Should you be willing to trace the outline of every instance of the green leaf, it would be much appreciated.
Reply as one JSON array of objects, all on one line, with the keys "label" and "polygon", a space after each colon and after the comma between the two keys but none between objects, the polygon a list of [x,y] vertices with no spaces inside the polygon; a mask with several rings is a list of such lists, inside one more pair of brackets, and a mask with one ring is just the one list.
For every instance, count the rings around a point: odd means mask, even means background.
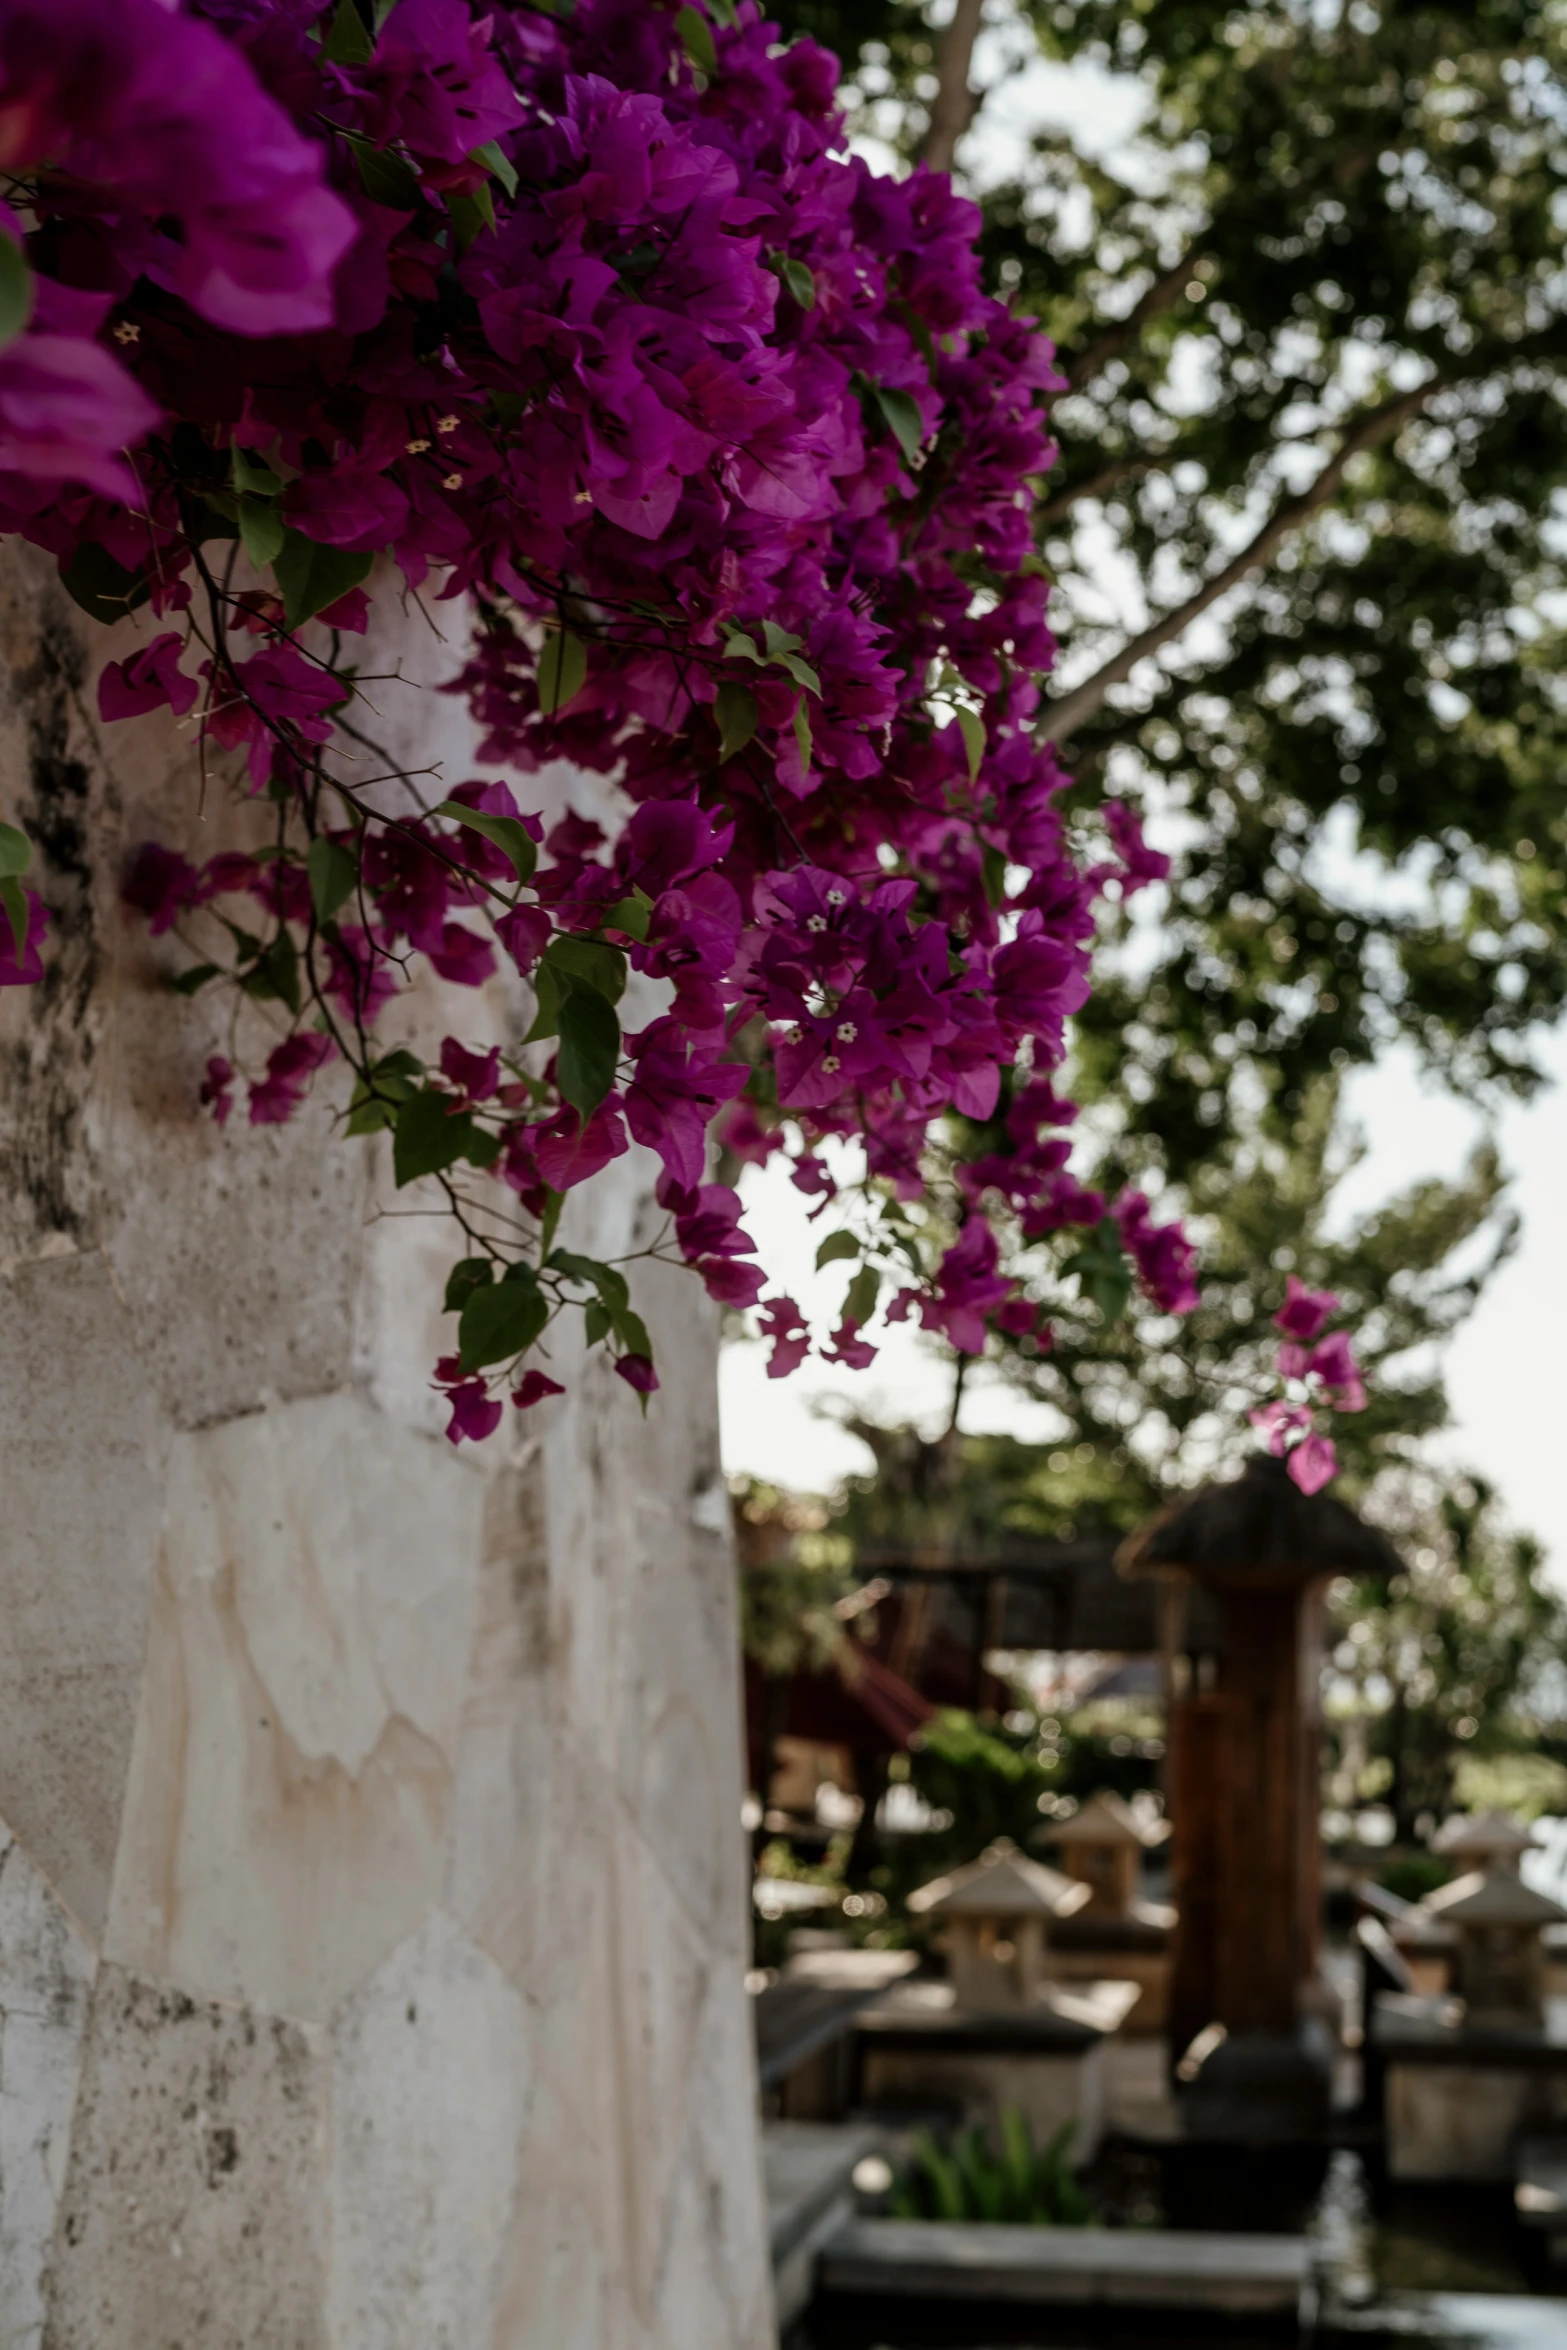
[{"label": "green leaf", "polygon": [[242,494],[271,499],[280,497],[285,485],[266,464],[256,459],[251,452],[236,443],[231,450],[231,468],[235,488]]},{"label": "green leaf", "polygon": [[443,1172],[462,1160],[479,1167],[489,1166],[500,1151],[499,1139],[484,1132],[467,1113],[452,1114],[451,1096],[427,1087],[411,1095],[397,1111],[394,1135],[394,1178],[398,1188],[431,1173]]},{"label": "green leaf", "polygon": [[982,881],[989,903],[994,907],[1000,907],[1005,901],[1007,861],[1003,852],[992,845],[986,845],[982,851]]},{"label": "green leaf", "polygon": [[540,708],[544,716],[554,716],[567,707],[581,689],[586,677],[587,665],[586,646],[570,630],[552,630],[547,637],[538,663],[537,684]]},{"label": "green leaf", "polygon": [[560,1005],[563,990],[561,981],[546,959],[536,966],[532,979],[535,996],[535,1018],[523,1041],[530,1042],[546,1040],[558,1034]]},{"label": "green leaf", "polygon": [[249,560],[258,572],[264,571],[275,562],[283,547],[286,533],[283,518],[276,506],[258,498],[244,496],[237,501],[237,521],[240,541]]},{"label": "green leaf", "polygon": [[829,1234],[821,1243],[816,1254],[816,1269],[820,1270],[833,1262],[861,1255],[861,1244],[858,1238],[848,1230],[840,1229]]},{"label": "green leaf", "polygon": [[241,981],[245,992],[257,1001],[280,1001],[297,1014],[302,1003],[299,955],[291,932],[284,927],[256,956]]},{"label": "green leaf", "polygon": [[592,1346],[602,1341],[607,1335],[611,1327],[611,1317],[607,1308],[598,1300],[587,1305],[584,1310],[584,1335],[586,1344]]},{"label": "green leaf", "polygon": [[683,5],[675,16],[675,26],[690,61],[706,75],[712,76],[717,70],[717,56],[711,28],[706,19],[693,5]]},{"label": "green leaf", "polygon": [[191,998],[212,980],[221,976],[220,966],[209,962],[197,965],[173,977],[169,983],[175,992]]},{"label": "green leaf", "polygon": [[603,998],[610,1005],[618,1003],[626,988],[628,971],[627,958],[622,950],[606,943],[592,940],[568,933],[557,936],[546,950],[545,961],[554,966],[557,974]]},{"label": "green leaf", "polygon": [[331,921],[356,888],[359,873],[358,860],[341,844],[322,837],[312,842],[306,861],[312,904],[318,925]]},{"label": "green leaf", "polygon": [[7,875],[0,879],[0,902],[8,921],[17,959],[25,956],[30,920],[30,910],[23,884],[13,876]]},{"label": "green leaf", "polygon": [[497,224],[492,194],[487,182],[470,192],[451,191],[445,199],[454,228],[459,252],[466,252],[484,227],[494,230]]},{"label": "green leaf", "polygon": [[638,887],[630,896],[617,901],[607,909],[601,920],[601,928],[615,929],[639,941],[644,941],[648,935],[654,901]]},{"label": "green leaf", "polygon": [[911,466],[919,456],[924,440],[924,426],[918,405],[910,393],[889,387],[877,386],[875,390],[876,401],[883,417],[897,440]]},{"label": "green leaf", "polygon": [[766,650],[769,656],[777,658],[788,652],[798,650],[803,641],[796,633],[787,630],[770,619],[763,622],[763,634]]},{"label": "green leaf", "polygon": [[264,572],[275,563],[284,547],[286,528],[280,509],[269,500],[247,494],[235,500],[235,518],[240,542],[253,567],[259,572]]},{"label": "green leaf", "polygon": [[803,699],[796,705],[792,722],[803,770],[809,770],[812,756],[812,731],[807,705]]},{"label": "green leaf", "polygon": [[491,141],[473,151],[470,160],[481,165],[496,177],[509,197],[515,197],[519,185],[517,172],[497,142]]},{"label": "green leaf", "polygon": [[564,1274],[570,1279],[590,1285],[598,1291],[612,1315],[621,1315],[629,1308],[629,1289],[625,1276],[615,1267],[566,1249],[554,1249],[547,1260],[551,1268]]},{"label": "green leaf", "polygon": [[511,1359],[531,1346],[545,1328],[549,1313],[548,1300],[539,1289],[531,1267],[511,1266],[502,1281],[474,1290],[463,1307],[459,1323],[458,1342],[461,1367],[467,1373]]},{"label": "green leaf", "polygon": [[965,706],[959,705],[956,710],[956,718],[967,754],[970,784],[976,782],[985,753],[987,736],[985,723],[976,712]]},{"label": "green leaf", "polygon": [[22,244],[0,236],[0,350],[4,349],[24,332],[32,313],[35,291],[33,275]]},{"label": "green leaf", "polygon": [[92,542],[82,542],[60,574],[62,584],[73,600],[93,618],[106,623],[115,622],[147,601],[151,592],[151,578],[144,572],[127,569],[103,547]]},{"label": "green leaf", "polygon": [[420,180],[409,162],[401,154],[376,146],[359,135],[345,133],[353,152],[361,187],[371,201],[392,210],[416,211],[424,200]]},{"label": "green leaf", "polygon": [[708,0],[709,15],[725,28],[733,27],[737,20],[736,13],[735,0]]},{"label": "green leaf", "polygon": [[850,1283],[844,1302],[843,1317],[863,1327],[870,1321],[875,1311],[880,1292],[881,1276],[875,1267],[867,1265],[862,1267]]},{"label": "green leaf", "polygon": [[29,870],[32,857],[32,842],[19,828],[0,822],[0,877],[16,877]]},{"label": "green leaf", "polygon": [[573,985],[561,1001],[557,1079],[561,1094],[586,1120],[612,1090],[620,1056],[620,1026],[611,1005],[598,993]]},{"label": "green leaf", "polygon": [[443,1312],[460,1311],[474,1291],[491,1283],[494,1275],[494,1265],[489,1258],[466,1258],[454,1265],[448,1277],[443,1306]]},{"label": "green leaf", "polygon": [[720,761],[726,763],[748,745],[755,735],[760,713],[756,698],[749,688],[734,682],[726,681],[718,687],[715,703],[715,712],[720,734]]},{"label": "green leaf", "polygon": [[756,644],[750,635],[743,631],[733,630],[726,634],[724,646],[725,656],[731,658],[746,658],[758,665],[765,665],[767,657]]},{"label": "green leaf", "polygon": [[1133,1288],[1118,1229],[1113,1218],[1103,1218],[1087,1243],[1067,1258],[1061,1269],[1064,1276],[1076,1276],[1082,1294],[1096,1305],[1106,1328],[1116,1322],[1125,1311]]},{"label": "green leaf", "polygon": [[641,1354],[652,1360],[652,1344],[645,1324],[635,1312],[625,1309],[613,1315],[615,1333],[625,1352]]},{"label": "green leaf", "polygon": [[521,883],[531,880],[537,862],[537,846],[521,820],[474,809],[454,800],[445,800],[433,812],[449,818],[486,838],[506,856]]},{"label": "green leaf", "polygon": [[299,627],[369,577],[374,555],[321,545],[289,527],[285,532],[283,547],[273,561],[273,572],[284,601],[286,625],[292,630]]},{"label": "green leaf", "polygon": [[374,54],[375,43],[369,27],[354,0],[341,0],[323,44],[323,55],[333,63],[349,66],[370,62]]},{"label": "green leaf", "polygon": [[414,1055],[400,1048],[387,1055],[369,1071],[368,1081],[361,1079],[354,1089],[346,1131],[350,1136],[378,1132],[395,1124],[399,1106],[415,1092],[424,1073],[423,1066]]},{"label": "green leaf", "polygon": [[564,1195],[544,1186],[545,1206],[540,1225],[540,1249],[541,1259],[548,1256],[559,1223],[564,1203]]},{"label": "green leaf", "polygon": [[807,311],[814,309],[816,301],[816,287],[813,273],[806,263],[796,258],[786,257],[782,266],[782,276],[790,292],[800,307]]}]

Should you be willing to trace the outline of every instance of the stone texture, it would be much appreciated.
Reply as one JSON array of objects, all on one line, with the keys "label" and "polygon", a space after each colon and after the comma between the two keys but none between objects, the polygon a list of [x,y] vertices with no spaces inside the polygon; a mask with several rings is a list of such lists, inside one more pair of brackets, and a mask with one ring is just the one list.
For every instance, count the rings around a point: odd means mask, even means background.
[{"label": "stone texture", "polygon": [[418,1923],[440,1892],[451,1769],[471,1627],[482,1481],[447,1449],[392,1427],[356,1398],[337,1395],[241,1418],[175,1442],[169,1471],[168,1514],[108,1946],[117,1960],[203,1995],[250,1999],[271,2011],[319,2019]]},{"label": "stone texture", "polygon": [[325,2125],[324,2059],[300,2026],[216,2003],[198,2002],[106,1963],[100,1969],[91,2009],[43,2350],[291,2350],[325,2350],[321,2193]]},{"label": "stone texture", "polygon": [[45,2311],[45,2293],[57,2212],[63,2186],[87,2011],[95,1964],[93,1952],[21,1847],[0,1827],[0,2350],[39,2350]]},{"label": "stone texture", "polygon": [[437,1912],[345,2002],[332,2027],[330,2339],[364,2350],[466,2350],[486,2340],[528,2108],[534,2018],[521,1995],[448,1916]]},{"label": "stone texture", "polygon": [[[568,1335],[551,1358],[571,1391],[478,1451],[448,1447],[429,1366],[451,1344],[441,1288],[460,1241],[431,1196],[392,1191],[387,1147],[332,1138],[332,1090],[285,1130],[216,1129],[195,1102],[204,1057],[228,1043],[227,1011],[163,984],[182,951],[147,939],[117,898],[124,854],[152,834],[196,857],[252,838],[266,811],[199,788],[185,735],[156,715],[97,735],[91,667],[147,633],[86,631],[39,557],[6,550],[0,572],[0,815],[29,825],[57,920],[48,985],[0,996],[0,1424],[8,1484],[0,1532],[0,1908],[0,2350],[759,2350],[773,2339],[748,2025],[735,1598],[717,1441],[714,1310],[690,1277],[638,1264],[633,1292],[657,1336],[663,1385],[649,1410]],[[474,740],[458,705],[389,674],[459,660],[393,607],[389,636],[370,647],[381,735],[452,782],[474,770]],[[657,1231],[652,1161],[633,1150],[567,1212],[562,1240],[596,1254],[633,1254]],[[498,980],[479,992],[426,986],[388,1015],[386,1041],[520,1037],[527,994]],[[606,814],[613,787],[560,769],[538,779],[548,806]],[[247,1011],[236,1057],[259,1058],[272,1033]]]},{"label": "stone texture", "polygon": [[0,1284],[0,1427],[4,1441],[5,1507],[0,1513],[0,1814],[90,1936],[100,1933],[106,1912],[132,1745],[160,1508],[156,1430],[131,1322],[104,1256],[92,1252],[15,1265]]}]

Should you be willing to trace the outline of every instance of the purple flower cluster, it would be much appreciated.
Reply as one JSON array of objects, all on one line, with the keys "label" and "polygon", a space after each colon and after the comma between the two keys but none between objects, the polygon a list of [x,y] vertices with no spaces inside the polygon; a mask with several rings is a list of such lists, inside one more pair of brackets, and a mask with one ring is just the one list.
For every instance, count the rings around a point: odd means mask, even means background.
[{"label": "purple flower cluster", "polygon": [[[1053,458],[1042,400],[1058,383],[1048,342],[981,288],[976,213],[938,173],[881,179],[843,149],[834,60],[808,40],[781,49],[753,0],[674,10],[642,0],[582,0],[570,15],[459,0],[10,0],[0,15],[0,160],[17,202],[0,227],[32,290],[31,315],[0,354],[0,524],[49,548],[87,608],[176,620],[102,677],[105,718],[171,708],[283,811],[280,849],[203,866],[149,847],[127,883],[157,933],[248,896],[262,924],[193,975],[232,983],[284,1024],[247,1096],[252,1123],[286,1119],[329,1059],[354,1071],[350,1132],[391,1131],[399,1181],[438,1176],[476,1252],[452,1276],[461,1342],[437,1373],[460,1437],[495,1425],[497,1384],[570,1305],[644,1398],[657,1381],[622,1275],[551,1248],[561,1197],[637,1142],[659,1154],[672,1246],[726,1306],[756,1306],[766,1285],[732,1190],[705,1180],[714,1126],[740,1157],[792,1156],[801,1189],[831,1198],[821,1144],[852,1139],[882,1199],[930,1199],[933,1135],[960,1136],[942,1215],[897,1228],[907,1283],[891,1304],[968,1352],[1042,1326],[1000,1248],[1105,1214],[1067,1170],[1070,1111],[1048,1082],[1087,987],[1093,894],[1112,876],[1129,891],[1166,870],[1121,802],[1107,816],[1117,863],[1086,868],[1067,842],[1060,770],[1033,730],[1052,647],[1030,529],[1031,484]],[[340,715],[356,689],[339,647],[367,622],[363,583],[378,553],[479,616],[465,690],[507,784],[464,784],[428,812],[389,817],[332,764]],[[435,1066],[379,1047],[374,1026],[415,957],[461,987],[512,964],[535,989],[534,1052],[480,1053],[451,1038]],[[562,757],[613,780],[630,810],[615,839],[575,815],[544,832],[521,779]],[[1133,1194],[1113,1214],[1150,1296],[1172,1313],[1194,1304],[1190,1249]],[[832,1359],[865,1362],[886,1259],[867,1235]],[[520,1256],[482,1201],[482,1182],[504,1186],[538,1224],[537,1252]],[[780,1373],[812,1343],[793,1301],[770,1299],[762,1317]],[[658,1016],[625,1034],[616,1008],[630,968],[660,987]],[[203,1097],[226,1119],[240,1078],[214,1059]],[[531,1369],[512,1393],[525,1409],[555,1386]]]},{"label": "purple flower cluster", "polygon": [[1341,1303],[1336,1293],[1310,1291],[1295,1274],[1287,1276],[1285,1302],[1272,1319],[1283,1334],[1277,1355],[1280,1380],[1297,1390],[1293,1401],[1287,1393],[1250,1412],[1250,1420],[1264,1433],[1270,1453],[1285,1458],[1289,1474],[1305,1493],[1315,1493],[1336,1474],[1338,1465],[1335,1445],[1316,1428],[1316,1410],[1358,1411],[1365,1408],[1367,1398],[1348,1332],[1324,1332]]}]

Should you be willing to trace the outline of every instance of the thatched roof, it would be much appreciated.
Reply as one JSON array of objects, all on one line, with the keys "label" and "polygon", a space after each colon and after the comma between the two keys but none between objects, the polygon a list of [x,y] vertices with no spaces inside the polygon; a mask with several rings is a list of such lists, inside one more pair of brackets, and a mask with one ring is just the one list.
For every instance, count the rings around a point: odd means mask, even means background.
[{"label": "thatched roof", "polygon": [[1324,1491],[1308,1496],[1292,1482],[1282,1461],[1265,1453],[1250,1458],[1239,1478],[1206,1486],[1190,1499],[1170,1504],[1122,1543],[1115,1561],[1121,1574],[1142,1575],[1170,1571],[1259,1578],[1397,1573],[1401,1564],[1391,1542],[1344,1503]]}]

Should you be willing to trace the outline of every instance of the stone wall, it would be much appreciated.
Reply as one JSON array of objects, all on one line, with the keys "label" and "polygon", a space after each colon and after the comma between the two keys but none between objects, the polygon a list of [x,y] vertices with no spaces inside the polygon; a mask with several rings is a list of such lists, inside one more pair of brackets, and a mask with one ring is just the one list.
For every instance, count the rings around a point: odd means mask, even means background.
[{"label": "stone wall", "polygon": [[[186,958],[122,913],[115,888],[126,848],[150,833],[204,856],[264,820],[198,777],[188,734],[155,717],[98,730],[89,669],[112,645],[63,598],[46,560],[13,548],[0,565],[0,814],[32,832],[58,923],[46,986],[0,997],[0,2350],[758,2350],[772,2338],[748,2033],[734,1594],[716,1430],[713,1316],[694,1282],[668,1271],[639,1284],[665,1381],[644,1422],[624,1383],[567,1352],[569,1391],[477,1450],[449,1448],[428,1382],[451,1230],[391,1191],[383,1144],[335,1140],[326,1097],[286,1130],[217,1129],[195,1103],[203,1060],[225,1044],[227,1008],[171,994],[163,975]],[[405,759],[442,758],[449,783],[472,766],[460,706],[386,684],[377,719]],[[575,1245],[618,1252],[648,1230],[651,1168],[633,1152],[576,1211]],[[519,1004],[431,987],[401,1014],[407,1032],[516,1032]],[[390,645],[434,676],[452,658],[420,621],[396,619]]]}]

